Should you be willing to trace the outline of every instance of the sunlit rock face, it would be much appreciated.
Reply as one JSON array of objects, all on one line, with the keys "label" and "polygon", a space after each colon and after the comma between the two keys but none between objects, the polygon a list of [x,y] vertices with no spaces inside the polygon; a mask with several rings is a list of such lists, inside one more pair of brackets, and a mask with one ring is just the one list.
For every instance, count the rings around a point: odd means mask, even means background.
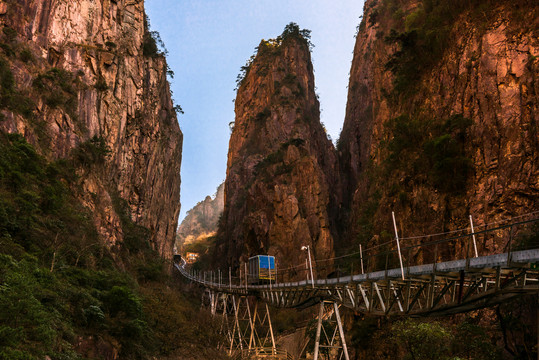
[{"label": "sunlit rock face", "polygon": [[[464,2],[453,3],[451,9],[441,9],[447,5],[413,0],[401,2],[368,0],[358,32],[351,69],[346,117],[338,148],[345,183],[346,205],[351,211],[344,241],[367,241],[379,239],[392,232],[391,211],[396,211],[400,229],[405,236],[433,233],[468,227],[468,214],[472,214],[479,225],[536,210],[539,190],[537,118],[539,94],[538,71],[539,40],[537,32],[538,8],[525,1],[497,1],[487,8]],[[480,247],[493,248],[495,243],[483,243]]]},{"label": "sunlit rock face", "polygon": [[185,218],[178,228],[176,247],[179,250],[182,246],[191,244],[198,241],[201,241],[211,236],[215,236],[217,231],[218,222],[224,208],[224,182],[218,188],[213,198],[209,196],[195,205],[192,209],[188,210]]},{"label": "sunlit rock face", "polygon": [[225,188],[225,208],[220,228],[218,253],[226,256],[225,262],[236,265],[253,255],[266,253],[276,256],[281,267],[304,261],[306,254],[300,250],[303,245],[309,245],[318,259],[332,257],[335,234],[334,217],[341,193],[337,179],[338,169],[336,153],[319,119],[319,104],[314,88],[314,79],[308,41],[296,30],[273,41],[261,41],[256,55],[239,86],[235,106],[236,117],[230,140]]},{"label": "sunlit rock face", "polygon": [[[29,51],[24,58],[20,55],[7,57],[15,77],[17,88],[35,102],[32,116],[23,116],[20,112],[4,109],[0,127],[7,132],[20,132],[46,156],[53,159],[68,157],[84,143],[95,137],[104,141],[104,148],[109,150],[102,164],[88,164],[79,168],[81,199],[94,213],[95,222],[102,239],[112,248],[121,246],[123,239],[119,210],[123,202],[128,215],[136,223],[149,229],[149,242],[164,257],[171,257],[180,206],[179,200],[182,135],[176,117],[166,76],[167,66],[164,58],[148,46],[143,1],[87,0],[62,1],[40,0],[8,0],[0,2],[0,23],[16,32],[12,47],[19,55],[23,49]],[[5,30],[3,41],[7,41]]]}]

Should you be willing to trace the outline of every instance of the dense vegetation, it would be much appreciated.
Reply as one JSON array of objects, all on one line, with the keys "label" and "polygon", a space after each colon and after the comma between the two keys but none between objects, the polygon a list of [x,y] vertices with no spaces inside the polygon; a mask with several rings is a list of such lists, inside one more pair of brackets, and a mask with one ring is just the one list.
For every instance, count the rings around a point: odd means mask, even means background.
[{"label": "dense vegetation", "polygon": [[[369,179],[370,185],[367,190],[365,199],[356,218],[360,231],[357,241],[365,245],[378,233],[383,241],[392,237],[385,229],[390,229],[389,224],[375,223],[379,210],[386,206],[384,202],[391,201],[392,207],[399,209],[412,208],[414,213],[419,214],[425,206],[424,199],[418,198],[414,199],[409,195],[421,189],[428,189],[439,196],[452,199],[452,201],[462,201],[469,181],[475,171],[470,155],[470,150],[466,147],[471,120],[457,114],[444,119],[436,118],[427,118],[423,116],[403,114],[388,121],[384,128],[384,135],[379,147],[380,161],[368,164],[365,174]],[[358,245],[354,244],[353,253]]]},{"label": "dense vegetation", "polygon": [[79,359],[104,356],[105,352],[118,351],[121,359],[141,359],[156,355],[189,354],[185,349],[194,343],[200,353],[215,358],[219,357],[211,349],[215,346],[217,335],[210,319],[199,313],[195,305],[173,288],[177,286],[166,274],[163,262],[149,246],[145,238],[147,230],[131,222],[121,198],[116,199],[115,204],[120,214],[125,235],[125,247],[116,250],[105,247],[99,239],[90,213],[72,194],[77,191],[77,177],[75,169],[80,166],[98,166],[108,150],[98,137],[74,149],[72,159],[50,162],[38,154],[20,135],[0,134],[0,305],[0,359],[42,359],[46,355],[54,359]]},{"label": "dense vegetation", "polygon": [[20,114],[27,118],[31,117],[33,112],[34,104],[31,99],[16,88],[14,77],[7,59],[0,55],[0,108],[4,108]]},{"label": "dense vegetation", "polygon": [[533,345],[536,341],[534,330],[534,310],[537,300],[535,294],[518,299],[508,300],[495,308],[482,311],[474,311],[454,316],[432,319],[393,318],[367,317],[354,314],[351,329],[348,334],[350,337],[349,346],[360,354],[365,354],[367,359],[439,360],[456,360],[471,359],[475,360],[532,359],[537,358],[537,350]]},{"label": "dense vegetation", "polygon": [[[194,347],[201,357],[218,358],[215,328],[205,314],[200,314],[196,305],[177,290],[179,284],[168,273],[167,265],[150,246],[147,240],[149,230],[133,222],[125,201],[116,195],[113,204],[122,226],[123,242],[109,248],[98,234],[92,212],[81,203],[82,195],[91,196],[97,201],[96,194],[83,194],[79,175],[91,173],[106,179],[105,164],[110,152],[103,137],[95,136],[77,145],[65,159],[51,161],[39,154],[49,154],[51,137],[45,118],[51,112],[59,111],[73,121],[76,135],[86,139],[88,131],[84,122],[78,120],[78,95],[83,90],[103,92],[109,90],[105,79],[98,71],[93,84],[85,83],[83,70],[72,72],[59,67],[51,67],[31,42],[6,25],[0,29],[0,123],[8,121],[11,115],[24,117],[25,135],[39,148],[39,152],[20,135],[0,132],[0,359],[71,359],[104,358],[114,353],[121,359],[143,359],[153,357],[177,356],[197,358],[190,353]],[[148,57],[162,56],[167,53],[157,33],[148,30],[142,50]],[[105,44],[108,51],[121,55],[121,45],[108,40]],[[112,195],[115,187],[110,179],[108,192]],[[91,51],[105,51],[101,45]],[[173,110],[182,111],[177,105]]]},{"label": "dense vegetation", "polygon": [[399,191],[410,190],[410,185],[426,184],[443,193],[459,194],[464,191],[468,177],[474,168],[471,159],[466,156],[465,146],[467,137],[467,130],[472,123],[470,119],[465,118],[461,115],[454,115],[445,120],[435,119],[423,119],[402,115],[391,120],[386,126],[388,137],[381,145],[387,152],[387,157],[383,165],[383,176],[398,175],[399,181],[393,188],[394,195],[398,195]]},{"label": "dense vegetation", "polygon": [[63,69],[57,68],[52,68],[47,71],[39,75],[34,79],[33,86],[42,96],[46,105],[52,108],[62,107],[72,118],[76,118],[77,96],[77,89],[81,84],[78,78],[71,73]]},{"label": "dense vegetation", "polygon": [[416,10],[408,14],[404,14],[395,0],[386,1],[393,19],[396,20],[396,25],[385,38],[386,43],[395,43],[399,45],[399,50],[395,52],[386,64],[386,68],[392,71],[395,76],[394,83],[394,89],[397,93],[404,92],[414,87],[419,78],[418,74],[422,74],[439,61],[450,39],[450,32],[456,18],[460,14],[476,5],[479,1],[460,0],[448,2],[441,0],[425,0],[420,2]]}]

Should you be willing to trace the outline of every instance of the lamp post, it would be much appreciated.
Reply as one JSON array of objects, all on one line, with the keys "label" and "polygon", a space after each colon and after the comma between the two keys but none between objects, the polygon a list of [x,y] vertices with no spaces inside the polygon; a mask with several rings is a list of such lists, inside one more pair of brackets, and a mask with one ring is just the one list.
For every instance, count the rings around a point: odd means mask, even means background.
[{"label": "lamp post", "polygon": [[314,288],[314,280],[312,266],[311,258],[310,253],[310,249],[309,245],[305,246],[302,246],[301,250],[305,251],[306,250],[308,254],[309,265],[311,278],[312,288]]}]

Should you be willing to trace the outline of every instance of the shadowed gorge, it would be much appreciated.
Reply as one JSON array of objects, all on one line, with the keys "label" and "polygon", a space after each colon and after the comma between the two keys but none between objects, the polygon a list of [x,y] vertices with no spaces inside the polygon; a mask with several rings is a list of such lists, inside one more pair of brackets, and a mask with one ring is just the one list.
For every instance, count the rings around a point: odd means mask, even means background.
[{"label": "shadowed gorge", "polygon": [[[310,31],[289,20],[279,0],[270,3],[234,1],[229,3],[164,1],[158,5],[140,0],[0,0],[0,359],[29,360],[323,359],[482,360],[536,359],[538,351],[539,247],[539,107],[539,2],[530,0],[366,0],[357,28],[348,82],[346,110],[339,139],[333,142],[321,120],[321,105],[314,72],[325,56],[343,57],[336,49],[343,40],[333,36],[329,54],[315,52]],[[185,136],[198,154],[192,160],[199,185],[190,183],[181,199],[195,198],[211,167],[214,175],[220,171],[208,156],[222,139],[229,139],[225,182],[205,192],[178,227],[183,137],[178,118],[185,124],[203,129],[205,136]],[[230,16],[239,30],[251,25],[258,46],[237,75],[233,122],[212,91],[224,87],[213,70],[230,75],[225,65],[229,55],[245,54],[239,40],[253,41],[245,32],[226,38]],[[345,18],[342,4],[312,1],[305,5],[297,1],[286,8],[312,16],[313,26],[334,27]],[[146,14],[153,5],[167,11],[158,20],[174,41],[171,56]],[[276,29],[264,27],[275,11],[285,27],[277,38],[258,40]],[[189,123],[189,111],[210,118]],[[171,82],[181,100],[186,114],[172,97]],[[192,65],[199,52],[211,60]],[[212,90],[201,91],[198,82],[208,81]],[[181,64],[176,81],[170,64]],[[261,20],[255,29],[245,18]],[[217,41],[227,52],[215,51]]]}]

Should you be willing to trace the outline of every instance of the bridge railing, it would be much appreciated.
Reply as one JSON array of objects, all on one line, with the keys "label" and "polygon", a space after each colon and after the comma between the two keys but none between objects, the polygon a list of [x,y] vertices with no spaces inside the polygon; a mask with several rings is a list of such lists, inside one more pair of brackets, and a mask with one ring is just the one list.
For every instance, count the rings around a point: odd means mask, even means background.
[{"label": "bridge railing", "polygon": [[[516,222],[497,224],[493,227],[480,229],[478,225],[474,232],[463,230],[456,231],[449,234],[437,234],[413,238],[405,238],[400,240],[400,255],[397,246],[396,239],[368,248],[359,252],[330,259],[317,259],[313,268],[313,273],[318,274],[318,278],[336,278],[365,273],[387,271],[400,268],[401,260],[405,277],[407,267],[418,266],[465,259],[468,264],[470,259],[483,256],[508,253],[508,261],[512,260],[510,254],[515,251],[539,248],[539,218],[533,217]],[[310,275],[308,270],[303,264],[299,269],[287,269],[278,276],[278,281],[290,281],[293,277],[290,273],[294,274],[296,278],[303,278],[310,282]]]},{"label": "bridge railing", "polygon": [[[498,254],[508,254],[507,261],[511,262],[511,253],[515,250],[539,249],[539,211],[518,218],[486,226],[477,225],[472,233],[468,228],[447,233],[405,238],[400,239],[400,254],[397,248],[396,238],[391,240],[365,248],[361,251],[329,259],[317,259],[312,262],[314,279],[337,279],[365,273],[387,273],[392,269],[400,269],[402,259],[402,267],[405,278],[407,269],[414,266],[428,265],[465,259],[467,264],[475,257]],[[238,274],[234,274],[230,271],[198,271],[186,268],[182,266],[180,271],[188,278],[211,287],[242,291],[248,291],[250,284],[246,281],[245,271],[239,268]],[[271,287],[280,283],[299,282],[307,284],[311,282],[309,265],[300,260],[300,265],[284,268],[277,268],[275,281],[265,283]]]}]

